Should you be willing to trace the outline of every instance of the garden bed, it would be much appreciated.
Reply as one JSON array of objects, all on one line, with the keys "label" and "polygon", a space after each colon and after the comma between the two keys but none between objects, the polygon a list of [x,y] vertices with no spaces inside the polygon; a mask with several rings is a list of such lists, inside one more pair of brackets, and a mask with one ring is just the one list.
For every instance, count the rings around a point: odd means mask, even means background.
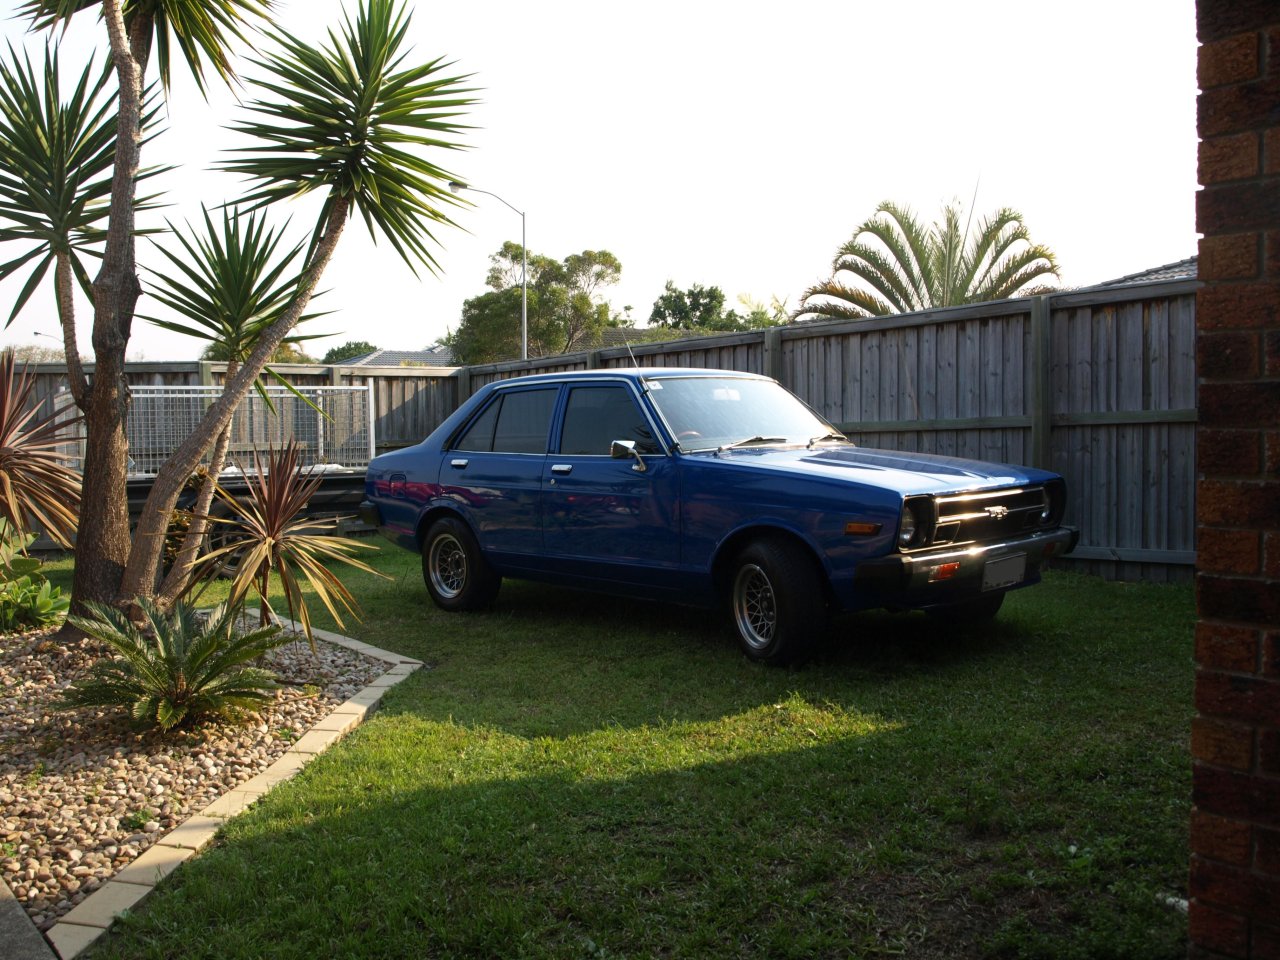
[{"label": "garden bed", "polygon": [[266,709],[239,724],[209,723],[164,734],[135,727],[124,710],[58,710],[53,700],[103,654],[92,640],[62,643],[52,631],[0,636],[0,875],[40,929],[47,928],[174,827],[230,789],[254,777],[282,755],[311,726],[385,669],[384,663],[318,639],[315,654],[302,639],[269,653],[265,665],[285,683]]}]

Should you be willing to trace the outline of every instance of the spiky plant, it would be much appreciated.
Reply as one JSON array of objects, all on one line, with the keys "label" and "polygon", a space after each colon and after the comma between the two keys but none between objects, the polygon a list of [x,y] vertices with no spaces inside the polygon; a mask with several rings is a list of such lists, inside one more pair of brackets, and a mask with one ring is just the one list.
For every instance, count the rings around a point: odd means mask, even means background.
[{"label": "spiky plant", "polygon": [[942,220],[926,227],[909,208],[885,201],[837,252],[833,260],[831,278],[807,289],[792,319],[860,318],[1002,299],[1028,291],[1028,285],[1040,278],[1057,276],[1057,261],[1051,249],[1031,242],[1020,212],[1005,207],[973,226],[957,202],[944,206]]},{"label": "spiky plant", "polygon": [[73,684],[60,700],[63,708],[127,706],[134,720],[166,731],[188,720],[210,715],[229,716],[258,708],[280,687],[268,670],[246,665],[290,640],[273,624],[244,634],[235,631],[240,609],[228,602],[215,607],[205,619],[190,605],[178,603],[168,614],[144,597],[136,604],[142,615],[141,627],[120,610],[103,604],[88,603],[89,616],[71,616],[68,621],[84,633],[112,647],[116,656],[95,663],[87,677]]},{"label": "spiky plant", "polygon": [[239,499],[220,486],[216,492],[229,517],[218,519],[220,546],[206,554],[192,575],[194,584],[206,582],[234,566],[229,602],[242,605],[252,592],[259,598],[261,623],[276,615],[268,600],[272,575],[279,579],[290,618],[300,623],[308,640],[313,642],[310,615],[302,587],[304,581],[340,627],[345,625],[338,606],[359,620],[359,608],[354,596],[325,564],[338,561],[374,575],[382,575],[354,555],[360,550],[377,550],[374,546],[349,538],[333,536],[339,520],[307,517],[301,512],[322,482],[322,476],[301,466],[301,450],[293,439],[281,449],[269,450],[264,458],[260,455],[255,458],[256,470],[245,472],[249,492]]},{"label": "spiky plant", "polygon": [[81,476],[66,463],[71,457],[58,448],[75,440],[74,429],[82,418],[59,408],[42,415],[32,398],[35,382],[25,366],[18,367],[10,350],[0,353],[0,516],[19,532],[26,533],[42,530],[59,544],[69,547],[76,530],[81,493]]}]

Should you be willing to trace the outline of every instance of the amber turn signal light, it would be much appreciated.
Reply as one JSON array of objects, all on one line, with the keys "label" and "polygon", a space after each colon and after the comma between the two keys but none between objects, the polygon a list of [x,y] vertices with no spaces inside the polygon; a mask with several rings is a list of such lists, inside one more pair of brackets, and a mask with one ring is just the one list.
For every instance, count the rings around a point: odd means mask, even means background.
[{"label": "amber turn signal light", "polygon": [[882,528],[882,525],[878,523],[862,522],[847,522],[844,529],[845,535],[858,536],[872,536],[878,534]]}]

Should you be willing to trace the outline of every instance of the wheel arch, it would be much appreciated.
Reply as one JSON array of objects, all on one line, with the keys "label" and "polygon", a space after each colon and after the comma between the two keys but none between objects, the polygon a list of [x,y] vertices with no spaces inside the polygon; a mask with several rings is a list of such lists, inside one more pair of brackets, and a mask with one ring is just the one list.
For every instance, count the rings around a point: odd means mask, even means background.
[{"label": "wheel arch", "polygon": [[735,531],[723,540],[718,547],[712,562],[711,571],[713,586],[717,597],[722,599],[727,596],[733,573],[733,564],[738,555],[751,543],[763,540],[789,541],[803,550],[820,574],[823,593],[829,603],[834,599],[827,568],[819,553],[809,541],[795,531],[784,526],[766,523],[757,523]]},{"label": "wheel arch", "polygon": [[467,526],[474,537],[475,529],[468,520],[461,512],[449,505],[437,504],[430,507],[420,515],[415,531],[414,538],[421,553],[427,533],[433,524],[438,520],[446,517],[458,520]]}]

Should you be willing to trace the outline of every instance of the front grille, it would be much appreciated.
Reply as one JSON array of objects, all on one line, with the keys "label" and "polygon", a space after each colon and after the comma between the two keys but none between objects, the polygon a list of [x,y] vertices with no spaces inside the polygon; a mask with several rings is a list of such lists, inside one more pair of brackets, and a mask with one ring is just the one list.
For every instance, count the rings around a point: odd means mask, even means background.
[{"label": "front grille", "polygon": [[939,497],[935,498],[936,524],[931,546],[952,545],[1001,540],[1022,535],[1043,525],[1042,514],[1049,505],[1049,498],[1043,487],[1035,486]]}]

